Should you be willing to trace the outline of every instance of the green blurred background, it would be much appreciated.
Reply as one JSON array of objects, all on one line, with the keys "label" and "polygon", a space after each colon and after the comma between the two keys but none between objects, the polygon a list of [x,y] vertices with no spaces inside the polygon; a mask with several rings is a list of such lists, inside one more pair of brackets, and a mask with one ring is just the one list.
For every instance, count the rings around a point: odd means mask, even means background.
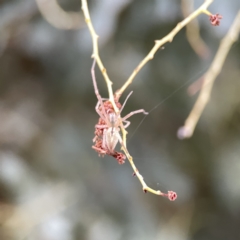
[{"label": "green blurred background", "polygon": [[[62,0],[58,2],[63,10],[77,12],[75,29],[66,30],[55,28],[41,15],[34,0],[1,0],[0,5],[0,225],[0,240],[188,240],[240,240],[240,178],[240,46],[239,41],[232,46],[221,73],[215,83],[210,101],[199,122],[192,138],[180,141],[176,136],[178,128],[182,126],[196,99],[188,95],[187,88],[207,71],[218,48],[220,41],[227,32],[240,6],[239,0],[216,0],[208,9],[214,13],[220,13],[223,17],[219,27],[212,27],[206,15],[198,17],[201,29],[201,35],[210,50],[210,56],[205,59],[200,59],[189,45],[184,29],[176,36],[171,44],[166,44],[164,50],[158,51],[154,59],[144,67],[124,94],[123,99],[133,89],[133,94],[125,107],[123,115],[142,107],[150,113],[146,118],[139,114],[131,118],[131,124],[128,130],[128,148],[145,180],[152,188],[164,191],[172,190],[178,192],[178,198],[175,202],[153,195],[143,193],[137,178],[132,177],[132,170],[128,162],[120,166],[115,159],[110,157],[100,158],[91,147],[98,116],[94,109],[97,101],[94,92],[90,73],[92,48],[91,38],[82,17],[80,0]],[[176,0],[91,0],[89,6],[93,23],[99,36],[100,55],[116,90],[124,83],[133,70],[153,46],[155,40],[164,37],[182,19],[181,2]],[[107,97],[106,85],[99,71],[96,70],[97,81],[101,95]],[[58,23],[63,20],[49,7],[45,7]],[[197,0],[194,5],[196,9],[203,1]],[[49,1],[37,0],[44,5]]]}]

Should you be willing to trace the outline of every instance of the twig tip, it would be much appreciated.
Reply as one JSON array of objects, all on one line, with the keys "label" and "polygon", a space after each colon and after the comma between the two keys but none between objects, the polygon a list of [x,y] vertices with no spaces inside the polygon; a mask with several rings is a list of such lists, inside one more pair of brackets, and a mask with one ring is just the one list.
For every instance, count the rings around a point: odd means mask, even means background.
[{"label": "twig tip", "polygon": [[192,135],[192,131],[189,127],[183,126],[179,128],[177,132],[177,137],[181,140],[185,139],[186,138],[190,138]]}]

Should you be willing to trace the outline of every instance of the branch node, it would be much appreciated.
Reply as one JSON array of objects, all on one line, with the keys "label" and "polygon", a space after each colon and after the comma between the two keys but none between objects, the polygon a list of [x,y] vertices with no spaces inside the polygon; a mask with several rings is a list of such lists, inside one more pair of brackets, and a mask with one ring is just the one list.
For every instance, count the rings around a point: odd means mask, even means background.
[{"label": "branch node", "polygon": [[91,20],[87,18],[85,18],[85,21],[88,25],[91,21]]}]

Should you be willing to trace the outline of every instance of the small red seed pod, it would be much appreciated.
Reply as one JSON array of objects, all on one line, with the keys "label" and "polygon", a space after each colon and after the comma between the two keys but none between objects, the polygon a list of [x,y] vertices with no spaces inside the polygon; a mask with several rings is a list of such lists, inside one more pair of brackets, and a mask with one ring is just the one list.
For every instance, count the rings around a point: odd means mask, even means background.
[{"label": "small red seed pod", "polygon": [[219,14],[212,15],[214,14],[210,15],[209,19],[212,25],[215,26],[219,26],[220,25],[220,21],[222,18],[223,17]]},{"label": "small red seed pod", "polygon": [[177,199],[177,195],[176,192],[170,191],[169,190],[167,195],[169,200],[171,201],[175,201]]}]

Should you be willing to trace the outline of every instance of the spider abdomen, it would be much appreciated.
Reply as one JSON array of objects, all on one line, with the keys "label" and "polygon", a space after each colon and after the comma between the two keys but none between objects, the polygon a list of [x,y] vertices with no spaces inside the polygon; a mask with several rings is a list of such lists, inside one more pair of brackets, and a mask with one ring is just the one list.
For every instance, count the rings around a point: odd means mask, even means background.
[{"label": "spider abdomen", "polygon": [[108,128],[104,129],[103,140],[102,147],[107,149],[110,151],[108,152],[114,153],[114,150],[119,140],[118,137],[118,133],[119,135],[118,130],[119,132],[118,128],[110,127],[112,128]]}]

